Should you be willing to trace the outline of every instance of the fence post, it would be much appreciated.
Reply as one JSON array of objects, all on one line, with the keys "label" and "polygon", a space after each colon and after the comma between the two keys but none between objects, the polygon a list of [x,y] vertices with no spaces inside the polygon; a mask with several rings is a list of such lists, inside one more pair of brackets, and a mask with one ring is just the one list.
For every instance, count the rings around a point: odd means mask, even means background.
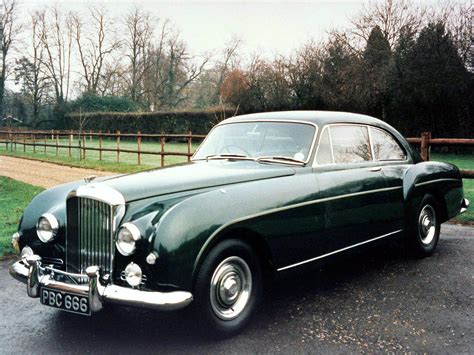
[{"label": "fence post", "polygon": [[44,134],[44,153],[46,156],[47,152],[47,142],[48,138],[47,134]]},{"label": "fence post", "polygon": [[191,151],[192,137],[192,133],[193,132],[189,131],[189,135],[187,140],[188,152],[188,163],[191,159]]},{"label": "fence post", "polygon": [[36,140],[35,133],[32,133],[33,149],[33,153],[36,153]]},{"label": "fence post", "polygon": [[23,152],[26,152],[26,138],[25,134],[22,134],[23,142]]},{"label": "fence post", "polygon": [[99,160],[102,161],[102,138],[101,131],[99,131],[99,138],[98,136],[99,142]]},{"label": "fence post", "polygon": [[56,132],[56,156],[60,155],[59,154],[59,135],[57,131]]},{"label": "fence post", "polygon": [[424,161],[428,161],[430,157],[429,158],[429,153],[430,147],[429,142],[431,138],[431,133],[429,132],[422,132],[421,135],[421,141],[420,150],[421,156]]},{"label": "fence post", "polygon": [[120,162],[120,132],[121,131],[117,130],[117,162]]},{"label": "fence post", "polygon": [[82,146],[83,158],[85,161],[86,157],[86,134],[83,134],[82,137]]},{"label": "fence post", "polygon": [[73,136],[73,133],[71,129],[68,136],[68,153],[70,158],[72,156],[71,152],[71,148]]},{"label": "fence post", "polygon": [[161,152],[161,165],[159,166],[164,167],[164,152],[165,142],[165,138],[162,134],[160,138]]},{"label": "fence post", "polygon": [[82,149],[80,135],[78,139],[78,143],[79,157],[81,161],[82,159]]},{"label": "fence post", "polygon": [[141,131],[138,131],[137,140],[137,160],[139,166],[141,163]]},{"label": "fence post", "polygon": [[92,142],[93,138],[92,137],[92,130],[90,130],[89,133],[90,137],[88,138],[90,138],[90,142]]}]

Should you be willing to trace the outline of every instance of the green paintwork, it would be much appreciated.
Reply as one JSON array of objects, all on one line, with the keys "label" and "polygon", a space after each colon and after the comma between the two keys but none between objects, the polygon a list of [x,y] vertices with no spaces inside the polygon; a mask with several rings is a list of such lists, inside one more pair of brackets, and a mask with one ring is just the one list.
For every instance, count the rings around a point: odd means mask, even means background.
[{"label": "green paintwork", "polygon": [[[308,111],[249,115],[233,118],[226,122],[250,120],[294,120],[311,122],[319,127],[319,135],[324,125],[336,123],[358,123],[376,126],[387,130],[400,141],[408,156],[407,161],[387,162],[368,162],[361,164],[336,164],[328,166],[293,166],[245,161],[218,160],[193,162],[179,166],[93,181],[98,186],[105,184],[119,191],[126,199],[126,211],[121,223],[134,222],[142,232],[142,238],[137,245],[137,252],[128,258],[116,253],[113,278],[117,281],[121,270],[132,260],[141,265],[148,278],[148,288],[172,287],[192,291],[194,277],[209,250],[224,237],[242,237],[255,246],[275,270],[386,234],[405,229],[408,218],[414,214],[422,197],[429,191],[445,204],[445,221],[458,213],[463,194],[459,171],[455,166],[443,163],[423,162],[396,130],[376,118],[360,115]],[[26,210],[20,226],[22,245],[29,244],[41,256],[60,257],[64,250],[65,199],[68,193],[85,182],[76,182],[48,190],[37,196]],[[62,225],[57,243],[45,246],[36,238],[35,225],[41,214],[46,212],[54,213]],[[152,267],[144,260],[150,251],[158,253],[158,260]]]}]

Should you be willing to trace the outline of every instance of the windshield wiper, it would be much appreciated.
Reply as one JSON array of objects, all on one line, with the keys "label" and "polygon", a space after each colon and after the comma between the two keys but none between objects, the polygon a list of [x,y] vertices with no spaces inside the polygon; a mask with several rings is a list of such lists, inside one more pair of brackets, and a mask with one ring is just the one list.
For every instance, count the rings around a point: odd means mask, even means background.
[{"label": "windshield wiper", "polygon": [[205,159],[206,161],[211,160],[223,159],[236,160],[253,160],[255,159],[244,155],[238,154],[213,154],[215,155],[210,155],[205,157]]},{"label": "windshield wiper", "polygon": [[256,158],[256,161],[261,162],[269,162],[284,163],[294,165],[301,165],[301,166],[305,165],[305,162],[299,159],[294,158],[285,156],[263,156]]}]

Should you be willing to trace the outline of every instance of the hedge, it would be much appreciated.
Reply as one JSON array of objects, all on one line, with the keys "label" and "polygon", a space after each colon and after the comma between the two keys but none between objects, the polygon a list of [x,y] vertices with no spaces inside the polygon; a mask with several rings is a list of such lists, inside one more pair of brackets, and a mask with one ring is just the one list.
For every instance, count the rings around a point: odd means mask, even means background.
[{"label": "hedge", "polygon": [[139,131],[143,133],[159,133],[163,132],[173,134],[181,134],[191,131],[195,134],[207,134],[211,128],[223,118],[234,116],[235,110],[227,109],[211,108],[213,109],[201,110],[146,112],[102,112],[84,113],[81,115],[77,112],[66,115],[66,129],[78,129],[80,121],[84,122],[83,129],[106,132],[109,131],[113,132],[119,130],[123,133],[135,133]]}]

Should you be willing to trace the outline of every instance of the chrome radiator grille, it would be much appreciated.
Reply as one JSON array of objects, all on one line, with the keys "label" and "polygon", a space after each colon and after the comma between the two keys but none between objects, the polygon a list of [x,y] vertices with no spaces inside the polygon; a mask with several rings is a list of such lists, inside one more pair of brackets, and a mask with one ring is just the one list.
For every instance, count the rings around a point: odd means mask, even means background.
[{"label": "chrome radiator grille", "polygon": [[95,265],[100,267],[106,273],[110,273],[112,265],[113,246],[113,217],[112,206],[100,201],[88,198],[80,197],[73,197],[67,200],[67,220],[66,243],[66,267],[68,271],[78,273],[85,273],[85,269],[89,266]]}]

